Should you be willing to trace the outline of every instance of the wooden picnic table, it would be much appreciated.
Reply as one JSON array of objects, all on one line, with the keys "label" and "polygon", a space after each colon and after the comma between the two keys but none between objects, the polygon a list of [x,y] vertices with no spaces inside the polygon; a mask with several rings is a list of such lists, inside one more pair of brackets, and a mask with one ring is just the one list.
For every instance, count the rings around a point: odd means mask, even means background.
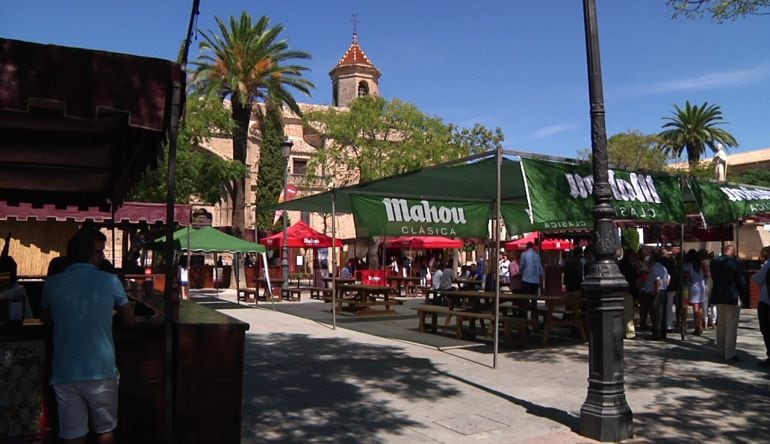
[{"label": "wooden picnic table", "polygon": [[[262,298],[266,301],[271,299],[279,301],[282,300],[280,296],[276,297],[271,294],[268,294],[267,279],[263,277],[259,277],[257,280],[257,298]],[[270,278],[271,289],[281,288],[283,284],[283,279],[279,278]],[[259,294],[259,289],[263,289],[263,292],[261,296]]]},{"label": "wooden picnic table", "polygon": [[453,283],[458,284],[460,290],[467,289],[472,285],[475,290],[475,288],[480,289],[480,287],[484,283],[478,279],[457,278],[453,280]]},{"label": "wooden picnic table", "polygon": [[403,285],[406,284],[407,292],[409,291],[409,288],[416,288],[416,285],[421,281],[421,277],[415,277],[393,276],[388,276],[387,279],[389,285],[391,282],[395,283],[398,294],[401,295],[401,290]]},{"label": "wooden picnic table", "polygon": [[337,285],[337,286],[345,284],[355,284],[356,282],[355,278],[335,278],[327,276],[322,278],[323,281],[326,287],[329,288],[332,281],[334,281]]},{"label": "wooden picnic table", "polygon": [[[337,287],[338,293],[337,302],[339,310],[351,312],[357,315],[392,315],[397,313],[389,307],[393,305],[401,305],[400,301],[390,299],[391,295],[395,294],[395,289],[388,286],[379,286],[359,284],[342,284]],[[384,306],[384,309],[372,309],[376,306]],[[344,293],[350,295],[352,292],[353,296],[341,297]]]},{"label": "wooden picnic table", "polygon": [[[578,329],[584,342],[586,338],[582,315],[583,298],[569,293],[554,295],[544,295],[504,293],[500,292],[500,302],[511,302],[515,307],[511,307],[523,311],[529,311],[533,320],[537,320],[539,316],[543,316],[543,345],[546,344],[551,329],[558,327],[573,327]],[[492,302],[495,297],[495,292],[479,291],[446,291],[441,294],[448,299],[450,310],[460,306],[460,299],[468,299],[471,310],[475,312],[483,312],[482,301]],[[537,301],[545,301],[546,309],[538,309],[536,305]],[[488,302],[486,311],[494,314],[494,307]],[[555,317],[558,312],[563,317]],[[570,313],[571,317],[563,316]]]}]

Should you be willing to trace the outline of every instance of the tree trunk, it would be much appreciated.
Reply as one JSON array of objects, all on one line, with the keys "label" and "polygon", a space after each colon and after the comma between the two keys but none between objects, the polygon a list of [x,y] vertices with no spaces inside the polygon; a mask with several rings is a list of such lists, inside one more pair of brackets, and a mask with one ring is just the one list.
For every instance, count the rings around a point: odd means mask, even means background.
[{"label": "tree trunk", "polygon": [[[251,106],[238,103],[236,99],[232,101],[232,114],[233,118],[236,123],[236,127],[233,132],[233,159],[246,165],[248,142],[248,132],[251,113]],[[235,180],[231,194],[232,208],[232,217],[231,224],[233,235],[239,237],[243,236],[245,226],[246,182],[246,178]]]}]

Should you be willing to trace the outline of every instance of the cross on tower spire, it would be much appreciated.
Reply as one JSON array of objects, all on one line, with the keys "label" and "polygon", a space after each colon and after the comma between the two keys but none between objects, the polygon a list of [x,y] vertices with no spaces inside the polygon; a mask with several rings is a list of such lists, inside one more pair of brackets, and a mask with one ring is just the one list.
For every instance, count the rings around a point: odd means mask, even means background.
[{"label": "cross on tower spire", "polygon": [[356,42],[357,40],[357,27],[359,22],[360,24],[360,21],[358,17],[358,13],[353,13],[352,16],[351,21],[353,25],[353,37]]}]

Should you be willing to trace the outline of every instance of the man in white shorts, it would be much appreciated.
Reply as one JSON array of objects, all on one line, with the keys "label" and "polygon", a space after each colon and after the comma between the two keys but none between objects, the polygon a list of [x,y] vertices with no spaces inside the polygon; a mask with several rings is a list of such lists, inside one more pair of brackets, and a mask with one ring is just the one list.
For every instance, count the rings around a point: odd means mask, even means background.
[{"label": "man in white shorts", "polygon": [[104,258],[103,250],[99,248],[91,237],[80,234],[72,238],[67,245],[67,256],[71,264],[62,272],[48,278],[43,288],[41,306],[43,310],[42,316],[45,321],[53,323],[53,367],[50,381],[56,395],[59,418],[59,437],[66,442],[79,443],[84,442],[90,428],[99,443],[114,443],[114,431],[117,425],[118,383],[118,373],[115,362],[115,350],[112,335],[113,308],[117,309],[128,325],[133,325],[135,320],[123,286],[117,276],[100,270],[96,267]]}]

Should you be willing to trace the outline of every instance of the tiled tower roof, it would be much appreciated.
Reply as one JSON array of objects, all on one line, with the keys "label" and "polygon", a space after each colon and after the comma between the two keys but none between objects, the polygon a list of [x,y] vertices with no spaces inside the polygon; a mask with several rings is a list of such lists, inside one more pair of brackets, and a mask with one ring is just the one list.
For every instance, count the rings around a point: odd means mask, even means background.
[{"label": "tiled tower roof", "polygon": [[366,65],[374,68],[373,63],[368,58],[362,48],[359,46],[357,34],[353,34],[353,40],[350,46],[340,60],[337,66],[354,65]]}]

